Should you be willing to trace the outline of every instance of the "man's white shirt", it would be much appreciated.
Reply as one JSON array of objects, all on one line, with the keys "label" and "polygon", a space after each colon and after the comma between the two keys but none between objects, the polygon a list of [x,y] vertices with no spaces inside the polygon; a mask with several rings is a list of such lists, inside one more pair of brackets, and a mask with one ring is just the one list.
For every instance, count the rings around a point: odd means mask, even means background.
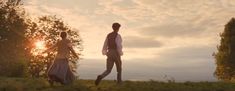
[{"label": "man's white shirt", "polygon": [[[122,46],[122,39],[120,34],[118,34],[115,40],[117,46],[117,50],[120,56],[121,55],[122,56],[123,55]],[[106,39],[105,39],[102,51],[103,56],[104,55],[106,55],[108,51],[108,39],[106,36]]]}]

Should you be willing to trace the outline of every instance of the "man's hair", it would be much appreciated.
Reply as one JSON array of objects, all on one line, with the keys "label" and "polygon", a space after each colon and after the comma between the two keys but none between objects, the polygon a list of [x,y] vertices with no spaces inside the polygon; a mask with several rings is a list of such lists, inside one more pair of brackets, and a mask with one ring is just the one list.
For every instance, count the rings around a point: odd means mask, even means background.
[{"label": "man's hair", "polygon": [[63,39],[67,37],[67,32],[61,32],[60,35],[61,38]]},{"label": "man's hair", "polygon": [[120,24],[116,22],[115,24],[114,22],[112,26],[113,30],[117,30],[122,26]]}]

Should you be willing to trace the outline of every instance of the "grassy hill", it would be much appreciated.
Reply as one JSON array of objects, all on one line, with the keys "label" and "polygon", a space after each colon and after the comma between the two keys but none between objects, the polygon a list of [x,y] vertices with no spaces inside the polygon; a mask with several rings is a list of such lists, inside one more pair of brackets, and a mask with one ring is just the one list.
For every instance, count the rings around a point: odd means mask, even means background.
[{"label": "grassy hill", "polygon": [[22,78],[0,78],[0,91],[235,91],[235,83],[221,82],[186,82],[182,83],[168,82],[148,81],[125,81],[120,85],[116,85],[114,81],[109,81],[107,80],[102,82],[99,86],[95,86],[93,80],[79,80],[75,81],[72,85],[64,86],[63,86],[59,84],[55,84],[55,86],[51,87],[48,82],[44,79],[23,78]]}]

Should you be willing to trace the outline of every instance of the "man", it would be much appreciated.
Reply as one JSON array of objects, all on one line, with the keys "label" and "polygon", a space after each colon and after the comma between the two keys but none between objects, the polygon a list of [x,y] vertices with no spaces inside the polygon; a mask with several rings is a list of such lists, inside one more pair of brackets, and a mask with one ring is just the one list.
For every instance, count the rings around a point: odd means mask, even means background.
[{"label": "man", "polygon": [[122,66],[121,57],[119,57],[123,55],[122,48],[122,39],[120,35],[119,33],[118,35],[119,28],[122,26],[118,23],[113,23],[112,28],[113,28],[113,32],[109,33],[107,36],[103,46],[102,53],[102,54],[107,56],[106,70],[100,75],[98,75],[96,81],[95,80],[95,85],[99,85],[100,81],[110,73],[113,67],[114,63],[115,63],[117,71],[117,84],[120,84],[122,81],[121,77],[122,73]]}]

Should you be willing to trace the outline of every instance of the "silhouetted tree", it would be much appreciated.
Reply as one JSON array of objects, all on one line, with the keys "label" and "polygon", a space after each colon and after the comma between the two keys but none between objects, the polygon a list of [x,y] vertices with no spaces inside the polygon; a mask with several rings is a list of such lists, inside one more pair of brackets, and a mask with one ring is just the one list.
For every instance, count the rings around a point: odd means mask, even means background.
[{"label": "silhouetted tree", "polygon": [[0,3],[0,76],[24,76],[26,71],[27,63],[27,56],[24,54],[26,53],[24,44],[26,40],[25,39],[24,33],[26,32],[27,26],[26,22],[25,21],[25,14],[24,10],[20,4],[20,0],[1,0]]},{"label": "silhouetted tree", "polygon": [[214,54],[215,59],[217,67],[216,68],[215,74],[218,79],[223,80],[229,81],[234,80],[235,76],[235,20],[233,17],[225,26],[223,33],[220,34],[221,39],[220,41],[220,45],[217,47],[218,51],[218,52]]},{"label": "silhouetted tree", "polygon": [[[76,49],[76,51],[80,53],[80,52],[82,49],[81,43],[81,39],[78,33],[79,32],[74,31],[60,19],[55,16],[45,16],[37,18],[37,21],[30,21],[29,23],[29,27],[27,31],[26,35],[29,40],[28,41],[28,45],[27,49],[31,50],[31,58],[30,62],[29,69],[30,74],[34,77],[46,76],[45,73],[46,73],[55,57],[56,53],[56,51],[55,50],[51,52],[46,54],[36,53],[36,56],[33,52],[32,54],[32,50],[34,50],[36,41],[45,41],[46,47],[47,48],[48,48],[54,45],[60,38],[59,36],[60,32],[65,31],[67,31],[69,39],[72,41],[74,49]],[[76,72],[77,64],[77,60],[79,59],[75,59],[71,54],[70,56],[70,63],[72,68],[74,72]]]}]

